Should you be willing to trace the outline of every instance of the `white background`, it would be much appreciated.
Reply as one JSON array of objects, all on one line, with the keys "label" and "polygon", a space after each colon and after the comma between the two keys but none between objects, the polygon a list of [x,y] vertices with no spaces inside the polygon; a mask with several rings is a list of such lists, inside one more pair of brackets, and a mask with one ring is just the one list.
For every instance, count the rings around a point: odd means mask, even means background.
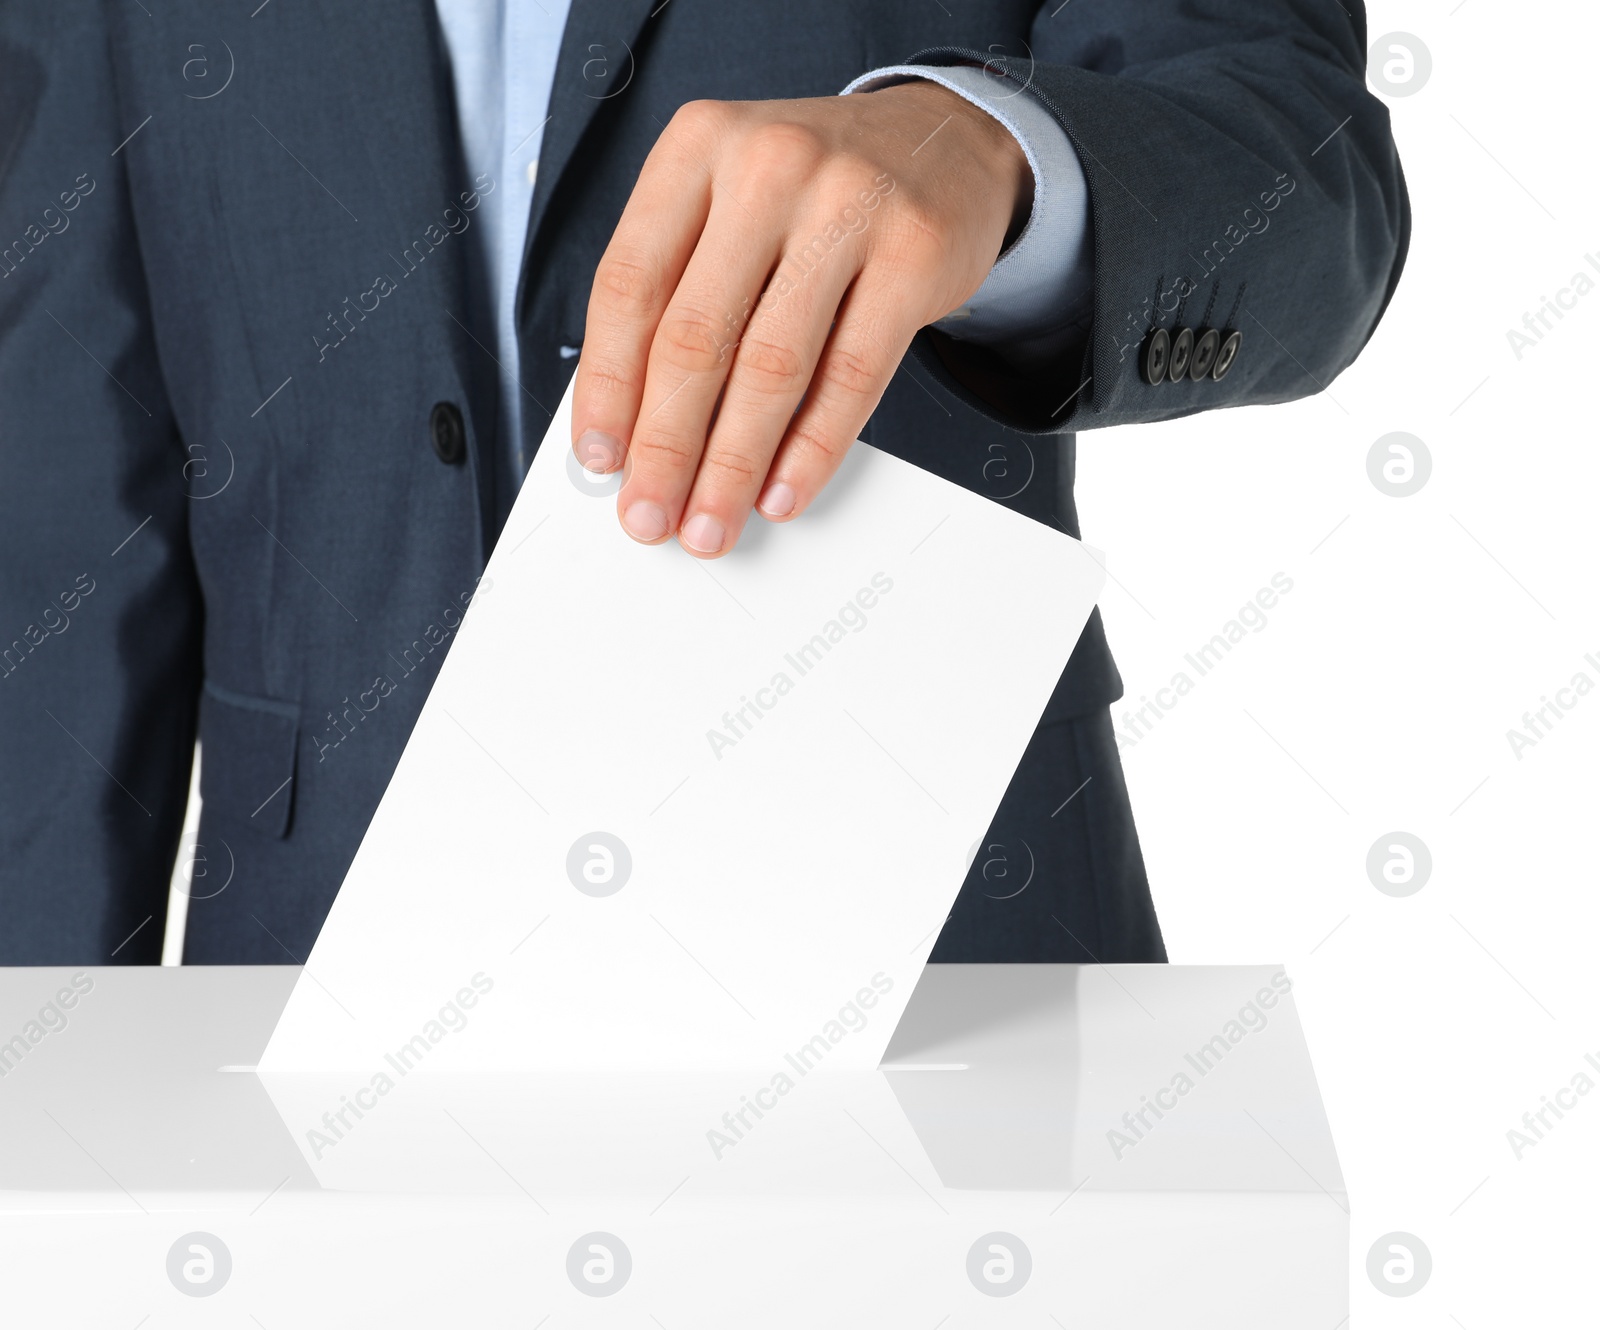
[{"label": "white background", "polygon": [[[1358,363],[1324,393],[1293,405],[1209,413],[1180,422],[1081,435],[1078,492],[1086,541],[1110,552],[1104,618],[1128,691],[1115,716],[1168,680],[1277,571],[1296,584],[1255,633],[1123,755],[1159,915],[1174,963],[1287,963],[1352,1195],[1352,1323],[1448,1330],[1600,1322],[1594,1183],[1600,1151],[1600,1087],[1518,1161],[1505,1134],[1600,1052],[1595,966],[1596,737],[1600,735],[1600,655],[1593,387],[1600,353],[1600,289],[1591,293],[1518,362],[1505,333],[1572,279],[1600,249],[1591,134],[1600,24],[1591,6],[1418,0],[1369,5],[1370,38],[1404,29],[1430,48],[1433,74],[1412,96],[1387,98],[1415,212],[1409,262],[1386,318]],[[1398,1229],[1420,1236],[1435,1259],[1430,1283],[1408,1298],[1381,1296],[1365,1276],[1365,1256],[1374,1239]],[[1431,880],[1408,899],[1380,894],[1365,873],[1368,848],[1395,829],[1419,835],[1434,856]],[[1366,453],[1392,430],[1418,435],[1432,453],[1432,478],[1412,498],[1389,498],[1367,479]],[[1597,686],[1550,735],[1515,759],[1505,733],[1581,669]],[[1310,332],[1273,328],[1290,350]]]},{"label": "white background", "polygon": [[[1415,211],[1410,259],[1392,307],[1360,361],[1325,392],[1302,402],[1080,436],[1079,495],[1086,541],[1111,553],[1104,616],[1129,692],[1117,715],[1162,685],[1278,571],[1295,581],[1268,620],[1123,756],[1159,913],[1174,963],[1287,963],[1352,1195],[1352,1324],[1423,1330],[1596,1323],[1600,1293],[1590,1281],[1600,1230],[1591,1208],[1600,1149],[1600,1088],[1517,1160],[1505,1134],[1600,1053],[1600,1005],[1594,986],[1597,689],[1518,761],[1505,734],[1581,669],[1600,686],[1600,608],[1594,591],[1596,463],[1592,392],[1600,346],[1600,289],[1592,293],[1517,361],[1505,334],[1581,271],[1600,245],[1591,143],[1600,19],[1588,5],[1494,5],[1488,0],[1395,0],[1369,5],[1369,34],[1413,33],[1432,53],[1432,75],[1413,95],[1388,98]],[[1394,1229],[1420,1236],[1435,1261],[1429,1284],[1408,1298],[1382,1296],[1365,1276],[1367,1247]],[[1421,837],[1434,858],[1427,885],[1406,899],[1378,893],[1365,872],[1369,847],[1396,829]],[[1427,485],[1408,499],[1386,496],[1367,478],[1368,449],[1393,430],[1421,437],[1434,464]],[[1291,351],[1310,330],[1272,329]]]}]

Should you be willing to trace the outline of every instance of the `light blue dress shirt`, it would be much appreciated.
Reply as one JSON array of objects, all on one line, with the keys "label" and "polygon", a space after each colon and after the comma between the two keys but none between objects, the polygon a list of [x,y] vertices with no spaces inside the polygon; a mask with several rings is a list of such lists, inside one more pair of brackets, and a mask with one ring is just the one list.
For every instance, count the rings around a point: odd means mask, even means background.
[{"label": "light blue dress shirt", "polygon": [[[557,57],[571,0],[435,0],[451,70],[467,174],[488,174],[496,189],[484,202],[476,244],[494,315],[505,447],[520,455],[522,407],[514,310],[528,218]],[[936,325],[953,337],[985,344],[1023,362],[1047,357],[1085,334],[1092,293],[1092,264],[1086,183],[1077,155],[1064,131],[1027,89],[980,68],[903,65],[871,71],[849,84],[844,93],[864,92],[914,78],[932,79],[995,116],[1018,140],[1035,174],[1034,202],[1029,220],[970,302]],[[525,473],[527,457],[516,455],[516,475]],[[578,348],[562,347],[559,354],[577,356]]]}]

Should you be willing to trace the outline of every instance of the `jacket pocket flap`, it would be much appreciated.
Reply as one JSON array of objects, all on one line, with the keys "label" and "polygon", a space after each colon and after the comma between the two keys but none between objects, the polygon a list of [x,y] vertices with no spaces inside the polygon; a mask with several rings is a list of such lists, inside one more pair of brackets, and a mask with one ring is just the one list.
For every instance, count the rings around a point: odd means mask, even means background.
[{"label": "jacket pocket flap", "polygon": [[232,692],[206,681],[200,702],[201,768],[200,790],[202,801],[232,821],[239,821],[278,839],[288,834],[291,818],[298,734],[298,706],[294,703]]}]

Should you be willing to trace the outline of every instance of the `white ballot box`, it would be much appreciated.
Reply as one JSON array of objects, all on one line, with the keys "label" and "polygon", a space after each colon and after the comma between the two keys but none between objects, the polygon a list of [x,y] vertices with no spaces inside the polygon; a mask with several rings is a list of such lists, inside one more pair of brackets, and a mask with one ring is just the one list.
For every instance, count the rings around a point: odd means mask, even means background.
[{"label": "white ballot box", "polygon": [[[874,1021],[870,988],[770,1066],[723,1070],[614,1067],[502,1077],[430,1073],[430,1033],[349,1074],[262,1078],[254,1069],[299,972],[292,968],[0,969],[0,1323],[11,1327],[260,1326],[266,1330],[376,1326],[883,1327],[1337,1327],[1347,1317],[1348,1200],[1287,978],[1277,967],[928,965],[878,1070],[853,1069],[839,1052]],[[439,1038],[450,1039],[492,996],[463,994],[440,1011]]]}]

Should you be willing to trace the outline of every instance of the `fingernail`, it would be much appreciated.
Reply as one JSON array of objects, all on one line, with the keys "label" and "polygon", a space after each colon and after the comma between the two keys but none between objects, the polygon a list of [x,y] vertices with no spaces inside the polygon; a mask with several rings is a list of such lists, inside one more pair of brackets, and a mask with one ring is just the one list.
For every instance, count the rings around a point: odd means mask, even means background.
[{"label": "fingernail", "polygon": [[638,501],[628,506],[623,515],[623,525],[635,539],[648,543],[656,541],[666,535],[668,528],[667,516],[659,505],[648,501]]},{"label": "fingernail", "polygon": [[789,515],[795,507],[796,497],[794,489],[787,483],[780,481],[769,486],[760,500],[759,507],[764,514],[773,517],[783,517]]},{"label": "fingernail", "polygon": [[719,520],[709,514],[702,513],[694,516],[683,526],[681,536],[684,544],[696,552],[710,554],[720,551],[725,538],[725,528]]},{"label": "fingernail", "polygon": [[612,471],[622,460],[622,445],[615,437],[598,430],[588,430],[579,439],[576,451],[580,463],[589,471],[597,474]]}]

